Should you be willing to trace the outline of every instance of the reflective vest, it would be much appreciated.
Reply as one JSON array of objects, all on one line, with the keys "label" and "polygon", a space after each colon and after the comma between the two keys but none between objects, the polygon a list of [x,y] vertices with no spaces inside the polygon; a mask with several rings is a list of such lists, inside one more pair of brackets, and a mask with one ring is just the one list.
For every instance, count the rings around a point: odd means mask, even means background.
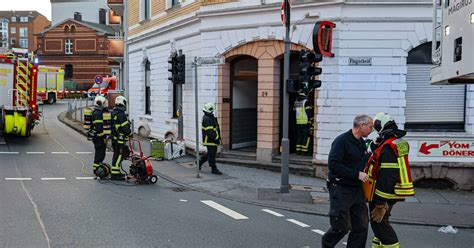
[{"label": "reflective vest", "polygon": [[95,138],[101,137],[105,135],[103,127],[104,123],[103,116],[103,110],[99,108],[95,108],[92,113],[92,125],[89,131],[90,135],[91,136]]},{"label": "reflective vest", "polygon": [[[384,168],[391,169],[399,169],[399,177],[394,189],[395,195],[387,192],[382,192],[376,189],[375,194],[381,197],[386,199],[401,200],[408,196],[412,196],[415,194],[411,176],[409,162],[408,160],[409,146],[408,142],[402,139],[397,139],[396,137],[392,137],[383,142],[380,146],[375,149],[368,161],[368,175],[372,178],[377,180],[379,175],[379,170]],[[383,148],[388,145],[395,154],[397,158],[397,163],[380,163],[380,155]]]},{"label": "reflective vest", "polygon": [[307,99],[300,101],[295,101],[296,119],[296,124],[299,125],[304,125],[308,124],[308,116],[306,112],[306,109],[311,107],[305,107],[306,100]]},{"label": "reflective vest", "polygon": [[112,112],[112,124],[113,122],[112,139],[115,141],[119,144],[125,144],[128,140],[128,135],[122,132],[121,130],[124,126],[125,127],[129,128],[130,123],[129,122],[125,115],[125,113],[117,111]]}]

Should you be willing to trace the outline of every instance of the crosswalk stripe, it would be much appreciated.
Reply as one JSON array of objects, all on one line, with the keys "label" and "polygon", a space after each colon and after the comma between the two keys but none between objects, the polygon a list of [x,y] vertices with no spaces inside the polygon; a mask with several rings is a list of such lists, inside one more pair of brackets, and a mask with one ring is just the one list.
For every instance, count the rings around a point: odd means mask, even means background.
[{"label": "crosswalk stripe", "polygon": [[92,152],[75,152],[78,154],[92,154]]},{"label": "crosswalk stripe", "polygon": [[5,180],[14,181],[18,181],[33,180],[30,178],[5,178]]},{"label": "crosswalk stripe", "polygon": [[326,233],[323,231],[318,229],[315,229],[311,230],[311,231],[321,235],[324,235]]},{"label": "crosswalk stripe", "polygon": [[91,180],[95,179],[95,177],[76,177],[77,180]]},{"label": "crosswalk stripe", "polygon": [[294,219],[287,219],[287,221],[288,221],[299,226],[304,227],[310,227],[310,226],[306,224],[301,222]]},{"label": "crosswalk stripe", "polygon": [[245,219],[249,219],[249,218],[241,214],[223,206],[213,201],[207,200],[202,200],[201,202],[223,213],[229,216],[234,219],[238,220]]},{"label": "crosswalk stripe", "polygon": [[60,177],[62,178],[42,178],[40,179],[44,181],[47,180],[66,180],[66,178],[64,177]]},{"label": "crosswalk stripe", "polygon": [[0,152],[0,154],[19,154],[19,152]]},{"label": "crosswalk stripe", "polygon": [[69,154],[69,152],[50,152],[53,154]]},{"label": "crosswalk stripe", "polygon": [[283,217],[285,216],[281,214],[271,210],[267,209],[262,209],[262,211],[263,211],[278,217]]},{"label": "crosswalk stripe", "polygon": [[25,152],[28,154],[45,154],[45,152]]}]

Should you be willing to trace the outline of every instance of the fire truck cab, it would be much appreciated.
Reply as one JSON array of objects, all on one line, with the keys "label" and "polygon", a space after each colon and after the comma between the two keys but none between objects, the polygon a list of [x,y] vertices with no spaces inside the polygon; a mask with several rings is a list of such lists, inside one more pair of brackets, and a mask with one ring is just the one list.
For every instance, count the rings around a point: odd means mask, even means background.
[{"label": "fire truck cab", "polygon": [[432,60],[435,65],[432,69],[431,74],[431,80],[432,84],[470,84],[474,83],[474,4],[472,0],[434,0],[433,13],[433,19]]}]

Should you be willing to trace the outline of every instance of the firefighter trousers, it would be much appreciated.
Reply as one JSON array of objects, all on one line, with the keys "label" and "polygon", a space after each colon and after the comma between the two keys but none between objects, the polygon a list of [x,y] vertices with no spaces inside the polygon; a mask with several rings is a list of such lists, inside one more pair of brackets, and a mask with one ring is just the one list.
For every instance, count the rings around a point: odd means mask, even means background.
[{"label": "firefighter trousers", "polygon": [[[389,203],[388,205],[389,207],[385,214],[385,215],[380,223],[378,223],[371,221],[371,227],[375,236],[375,237],[372,241],[372,247],[399,247],[399,243],[398,238],[394,230],[391,226],[389,220],[390,214],[393,207],[394,203]],[[370,202],[369,206],[370,212],[375,208],[375,204]]]},{"label": "firefighter trousers", "polygon": [[199,165],[202,166],[207,160],[209,164],[209,165],[212,169],[212,171],[217,171],[216,162],[217,146],[206,146],[207,150],[207,153],[200,158]]},{"label": "firefighter trousers", "polygon": [[93,168],[94,170],[104,161],[106,154],[106,146],[105,139],[102,137],[97,137],[92,140],[94,145],[94,151],[95,149],[94,158]]},{"label": "firefighter trousers", "polygon": [[305,124],[297,124],[297,130],[296,149],[297,153],[307,153],[309,150],[310,138],[308,134],[309,132],[309,125]]},{"label": "firefighter trousers", "polygon": [[111,168],[111,174],[112,176],[121,174],[120,169],[121,171],[121,164],[124,159],[123,155],[125,147],[125,144],[120,144],[116,142],[114,142],[112,143],[113,149],[113,158]]},{"label": "firefighter trousers", "polygon": [[328,182],[328,186],[330,198],[330,208],[329,215],[331,228],[322,236],[322,247],[324,248],[335,247],[340,240],[348,233],[347,248],[364,248],[366,243],[368,232],[368,210],[365,201],[362,186],[345,186],[338,184]]}]

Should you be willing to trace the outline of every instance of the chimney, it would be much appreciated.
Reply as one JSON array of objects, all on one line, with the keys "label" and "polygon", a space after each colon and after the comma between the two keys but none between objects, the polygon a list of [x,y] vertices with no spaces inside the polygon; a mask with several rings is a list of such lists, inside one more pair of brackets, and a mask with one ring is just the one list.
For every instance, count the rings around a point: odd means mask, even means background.
[{"label": "chimney", "polygon": [[74,20],[78,21],[82,21],[82,14],[79,12],[74,12]]}]

